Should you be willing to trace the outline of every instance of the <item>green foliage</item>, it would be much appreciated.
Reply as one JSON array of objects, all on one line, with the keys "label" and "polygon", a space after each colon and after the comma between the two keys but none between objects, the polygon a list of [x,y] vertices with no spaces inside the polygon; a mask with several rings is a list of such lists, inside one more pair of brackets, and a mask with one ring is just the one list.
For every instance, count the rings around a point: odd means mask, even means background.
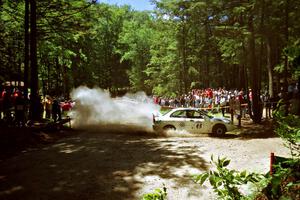
[{"label": "green foliage", "polygon": [[[208,179],[209,182],[220,199],[254,199],[261,195],[269,199],[295,199],[299,198],[300,174],[300,150],[300,120],[298,116],[293,115],[283,116],[283,110],[279,108],[274,114],[277,123],[276,132],[285,142],[286,146],[290,148],[293,158],[289,159],[285,158],[276,157],[276,163],[273,167],[274,169],[272,177],[269,174],[265,175],[258,174],[245,171],[240,172],[235,170],[229,170],[227,167],[231,161],[225,158],[215,160],[211,157],[211,161],[215,166],[217,170],[212,170],[193,177],[194,181],[202,186]],[[239,189],[239,187],[246,184],[250,182],[256,187],[255,193],[248,195],[242,194]]]},{"label": "green foliage", "polygon": [[237,41],[236,39],[220,39],[218,43],[219,47],[220,45],[220,50],[222,53],[222,59],[226,62],[234,64],[239,64],[244,61],[241,59],[241,55],[238,55],[236,54],[239,53],[241,54],[241,52],[243,45],[241,41]]},{"label": "green foliage", "polygon": [[244,199],[248,199],[248,197],[241,193],[240,189],[239,191],[240,186],[245,185],[248,183],[252,183],[254,184],[261,185],[266,181],[262,175],[245,171],[240,172],[235,170],[231,170],[227,168],[230,162],[227,158],[219,158],[216,160],[214,160],[212,155],[211,159],[211,163],[215,165],[216,170],[210,170],[209,172],[205,172],[199,175],[193,176],[193,180],[198,184],[202,185],[208,180],[210,184],[213,188],[215,193],[217,194],[220,199],[235,200]]},{"label": "green foliage", "polygon": [[300,77],[300,39],[298,39],[291,45],[290,45],[284,49],[284,54],[288,56],[288,59],[291,64],[291,69],[293,78],[296,79]]},{"label": "green foliage", "polygon": [[152,193],[150,193],[143,195],[142,200],[166,200],[167,196],[167,190],[165,186],[164,185],[163,189],[154,189],[156,190]]},{"label": "green foliage", "polygon": [[277,125],[275,130],[278,135],[284,140],[287,147],[290,148],[291,154],[293,156],[296,158],[300,158],[300,120],[299,116],[293,115],[284,116],[284,112],[281,108],[284,106],[280,106],[274,114]]},{"label": "green foliage", "polygon": [[265,188],[265,192],[269,198],[274,199],[298,199],[300,194],[299,195],[300,179],[300,161],[299,157],[294,159],[289,159],[277,157],[277,164],[272,167],[274,167],[274,171],[275,173],[268,179],[270,180],[269,185]]},{"label": "green foliage", "polygon": [[203,88],[203,87],[200,82],[192,82],[191,85],[191,89],[198,89]]},{"label": "green foliage", "polygon": [[[279,108],[274,114],[277,123],[276,132],[285,142],[286,146],[290,148],[293,158],[290,159],[286,158],[276,157],[276,163],[273,167],[274,170],[272,176],[252,173],[245,171],[240,172],[235,170],[229,170],[227,167],[231,161],[225,158],[219,158],[215,160],[211,157],[211,163],[215,164],[216,170],[210,170],[209,172],[205,172],[199,175],[195,175],[193,178],[196,183],[203,185],[208,180],[209,182],[220,199],[255,199],[261,196],[268,199],[299,199],[300,173],[300,120],[298,116],[292,115],[284,116],[280,105]],[[241,193],[240,186],[247,184],[248,183],[252,183],[256,188],[253,194],[247,195]]]},{"label": "green foliage", "polygon": [[[160,1],[152,0],[157,9],[152,13],[135,11],[128,6],[109,5],[98,1],[75,0],[71,1],[63,0],[48,1],[41,0],[37,1],[38,61],[40,84],[45,92],[68,93],[70,89],[79,85],[97,86],[110,89],[115,88],[129,88],[133,90],[144,90],[148,93],[163,94],[169,96],[186,92],[193,83],[198,83],[202,87],[213,87],[224,86],[228,88],[252,87],[253,83],[249,83],[247,76],[255,64],[249,61],[257,60],[256,65],[260,64],[262,77],[256,76],[262,83],[267,83],[267,70],[271,71],[273,76],[280,78],[285,75],[296,80],[299,76],[299,30],[300,6],[299,1],[289,1],[288,8],[285,1],[239,1],[203,0],[191,1],[179,0],[175,1],[167,0]],[[22,79],[24,71],[24,1],[15,1],[3,0],[0,6],[0,82],[11,79]],[[284,56],[288,56],[288,75],[284,71],[285,64]],[[250,36],[254,38],[254,47],[250,49]],[[285,10],[288,15],[288,27],[286,27]],[[251,59],[249,55],[261,55],[256,59]],[[253,23],[253,31],[249,27],[250,18]],[[270,64],[269,69],[265,68],[269,58]],[[267,51],[267,44],[270,44],[270,52]]]},{"label": "green foliage", "polygon": [[23,56],[22,52],[20,50],[24,48],[23,40],[23,36],[22,32],[24,24],[23,20],[24,10],[24,3],[13,1],[4,1],[0,3],[0,64],[0,87],[2,81],[13,80],[18,80],[20,75],[21,67]]},{"label": "green foliage", "polygon": [[121,61],[130,61],[132,64],[131,68],[127,71],[132,88],[137,91],[142,90],[148,93],[151,91],[146,86],[145,81],[148,79],[147,74],[145,71],[150,61],[150,48],[152,40],[154,33],[153,29],[151,27],[151,19],[149,15],[145,12],[146,13],[133,13],[133,17],[132,21],[126,21],[123,26],[123,29],[121,33],[118,42],[123,46],[116,51],[122,55]]},{"label": "green foliage", "polygon": [[274,166],[274,173],[270,180],[270,185],[266,188],[266,192],[272,199],[295,199],[299,198],[300,176],[300,120],[299,116],[288,114],[290,115],[285,116],[284,113],[283,104],[282,107],[279,101],[278,108],[274,113],[275,118],[276,122],[276,133],[284,140],[285,144],[290,150],[292,158],[288,159],[278,157]]}]

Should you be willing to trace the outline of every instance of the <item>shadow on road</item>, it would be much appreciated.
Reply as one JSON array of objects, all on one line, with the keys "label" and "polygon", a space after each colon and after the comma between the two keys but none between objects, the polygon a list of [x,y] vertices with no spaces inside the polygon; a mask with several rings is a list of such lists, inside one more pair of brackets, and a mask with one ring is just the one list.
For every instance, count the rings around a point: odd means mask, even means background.
[{"label": "shadow on road", "polygon": [[107,132],[107,130],[97,129],[96,128],[92,131],[88,131],[63,139],[58,142],[40,149],[36,149],[25,151],[21,154],[1,162],[0,167],[0,199],[26,199],[30,200],[41,199],[99,199],[103,200],[110,199],[116,200],[120,199],[125,200],[140,199],[142,195],[136,193],[149,181],[149,183],[164,178],[169,179],[176,185],[173,187],[181,187],[190,183],[191,178],[186,175],[182,167],[186,166],[198,169],[202,171],[207,169],[207,163],[201,156],[201,149],[199,152],[199,147],[195,147],[178,142],[175,143],[172,138],[165,139],[147,136],[146,132],[133,131],[134,134],[124,134],[124,130],[120,132],[116,131]]},{"label": "shadow on road", "polygon": [[234,139],[249,140],[254,139],[273,138],[278,137],[278,136],[274,131],[274,125],[272,121],[268,121],[266,120],[259,124],[256,124],[252,122],[245,122],[243,123],[241,128],[233,131],[234,132],[229,132],[227,133],[223,136],[220,138],[227,139]]}]

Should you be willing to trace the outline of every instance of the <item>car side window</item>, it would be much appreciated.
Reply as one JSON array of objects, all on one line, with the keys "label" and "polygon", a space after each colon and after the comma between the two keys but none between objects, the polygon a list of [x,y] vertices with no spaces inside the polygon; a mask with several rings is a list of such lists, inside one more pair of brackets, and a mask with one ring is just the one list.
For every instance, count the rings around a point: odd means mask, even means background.
[{"label": "car side window", "polygon": [[194,114],[194,118],[201,119],[203,119],[204,118],[202,114],[200,112],[196,111]]},{"label": "car side window", "polygon": [[170,117],[181,118],[185,118],[186,116],[186,112],[181,110],[180,110],[178,111],[177,111],[171,114]]},{"label": "car side window", "polygon": [[186,117],[189,118],[194,118],[194,111],[190,110],[187,110],[186,113]]}]

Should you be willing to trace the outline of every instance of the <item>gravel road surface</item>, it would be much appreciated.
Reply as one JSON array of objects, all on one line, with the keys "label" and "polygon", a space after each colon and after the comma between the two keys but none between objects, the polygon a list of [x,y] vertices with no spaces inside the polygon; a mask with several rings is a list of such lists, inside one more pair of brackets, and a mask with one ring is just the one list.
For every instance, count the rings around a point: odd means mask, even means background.
[{"label": "gravel road surface", "polygon": [[246,169],[252,171],[266,173],[269,169],[269,156],[271,151],[280,156],[289,156],[289,151],[283,145],[281,139],[276,137],[252,138],[247,138],[231,136],[220,138],[206,136],[198,137],[186,135],[176,135],[165,137],[149,136],[137,133],[133,134],[129,131],[101,131],[96,129],[92,131],[79,131],[54,143],[37,148],[28,149],[13,157],[0,161],[0,199],[14,200],[18,199],[27,200],[84,200],[129,200],[140,199],[143,194],[151,192],[156,188],[161,188],[166,185],[169,200],[217,199],[210,187],[201,187],[192,182],[191,175],[207,170],[211,167],[210,162],[211,155],[231,158],[230,168],[241,170]]}]

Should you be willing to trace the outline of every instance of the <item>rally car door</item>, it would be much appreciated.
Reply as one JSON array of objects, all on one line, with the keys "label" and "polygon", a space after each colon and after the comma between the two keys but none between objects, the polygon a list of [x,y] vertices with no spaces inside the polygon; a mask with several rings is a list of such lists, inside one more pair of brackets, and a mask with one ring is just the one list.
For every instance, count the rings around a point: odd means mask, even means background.
[{"label": "rally car door", "polygon": [[205,118],[201,113],[197,111],[192,111],[193,115],[192,116],[188,115],[187,116],[186,124],[187,130],[188,131],[192,133],[207,133],[207,123],[205,123]]}]

